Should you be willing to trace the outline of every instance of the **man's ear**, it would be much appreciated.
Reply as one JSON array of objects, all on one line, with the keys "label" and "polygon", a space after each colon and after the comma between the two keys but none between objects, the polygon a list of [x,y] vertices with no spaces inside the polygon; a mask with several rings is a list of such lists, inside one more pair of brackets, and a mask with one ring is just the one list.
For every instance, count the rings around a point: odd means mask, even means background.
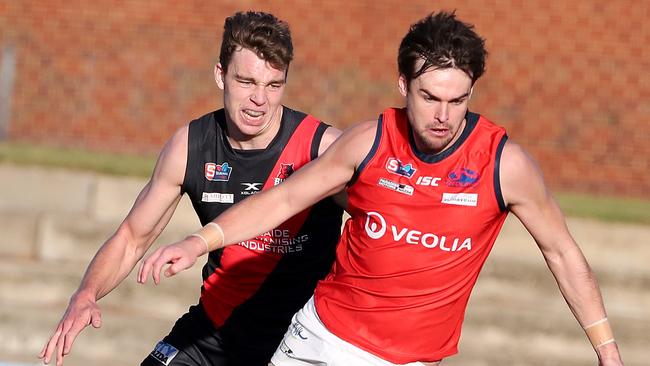
[{"label": "man's ear", "polygon": [[224,90],[225,80],[225,72],[223,69],[222,65],[219,63],[217,63],[214,68],[214,75],[215,81],[220,90]]},{"label": "man's ear", "polygon": [[398,86],[400,93],[401,94],[405,97],[406,97],[408,90],[408,83],[405,76],[401,74],[398,79]]}]

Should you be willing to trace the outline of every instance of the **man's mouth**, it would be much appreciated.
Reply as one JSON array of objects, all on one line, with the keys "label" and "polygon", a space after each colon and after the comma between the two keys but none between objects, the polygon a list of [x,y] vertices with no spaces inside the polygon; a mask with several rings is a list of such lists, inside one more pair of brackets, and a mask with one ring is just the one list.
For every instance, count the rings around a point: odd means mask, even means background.
[{"label": "man's mouth", "polygon": [[243,112],[245,115],[253,119],[256,119],[264,115],[264,112],[262,111],[253,110],[249,109],[244,109]]},{"label": "man's mouth", "polygon": [[429,129],[434,135],[439,136],[441,137],[446,135],[447,134],[449,130],[445,128],[432,128],[430,129]]}]

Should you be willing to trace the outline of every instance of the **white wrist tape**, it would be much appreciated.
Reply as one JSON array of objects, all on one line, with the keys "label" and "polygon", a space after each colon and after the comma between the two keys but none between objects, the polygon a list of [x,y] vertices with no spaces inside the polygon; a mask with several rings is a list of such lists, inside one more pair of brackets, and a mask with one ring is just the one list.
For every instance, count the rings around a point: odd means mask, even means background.
[{"label": "white wrist tape", "polygon": [[225,242],[225,237],[223,231],[219,225],[213,222],[209,222],[208,224],[200,229],[196,232],[189,235],[200,238],[204,242],[206,246],[206,252],[204,253],[209,253],[211,250],[219,248]]},{"label": "white wrist tape", "polygon": [[594,349],[613,342],[615,341],[612,330],[608,321],[607,317],[604,318],[584,327],[584,329]]},{"label": "white wrist tape", "polygon": [[209,251],[209,245],[207,239],[204,237],[199,233],[195,233],[188,235],[190,236],[197,237],[203,241],[206,247],[206,252],[204,253],[208,253]]}]

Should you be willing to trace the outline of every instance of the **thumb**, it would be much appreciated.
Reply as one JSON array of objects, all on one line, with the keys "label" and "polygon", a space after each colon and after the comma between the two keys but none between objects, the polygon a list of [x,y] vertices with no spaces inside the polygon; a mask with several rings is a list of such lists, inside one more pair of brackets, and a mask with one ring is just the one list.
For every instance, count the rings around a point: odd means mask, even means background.
[{"label": "thumb", "polygon": [[91,313],[91,325],[95,328],[100,328],[102,324],[101,316],[101,312],[97,309]]},{"label": "thumb", "polygon": [[182,259],[173,263],[165,270],[164,274],[167,278],[173,276],[189,267],[186,260]]}]

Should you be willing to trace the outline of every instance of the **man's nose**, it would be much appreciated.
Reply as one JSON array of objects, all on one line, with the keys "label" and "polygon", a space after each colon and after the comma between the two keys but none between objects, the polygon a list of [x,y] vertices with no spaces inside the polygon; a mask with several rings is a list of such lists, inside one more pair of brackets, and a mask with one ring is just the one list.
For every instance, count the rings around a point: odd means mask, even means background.
[{"label": "man's nose", "polygon": [[266,91],[265,87],[261,85],[257,85],[254,89],[252,94],[250,98],[252,102],[253,102],[257,105],[262,105],[266,103],[267,99]]},{"label": "man's nose", "polygon": [[444,102],[441,102],[436,114],[435,118],[439,121],[442,122],[446,122],[449,118],[449,108],[448,103]]}]

